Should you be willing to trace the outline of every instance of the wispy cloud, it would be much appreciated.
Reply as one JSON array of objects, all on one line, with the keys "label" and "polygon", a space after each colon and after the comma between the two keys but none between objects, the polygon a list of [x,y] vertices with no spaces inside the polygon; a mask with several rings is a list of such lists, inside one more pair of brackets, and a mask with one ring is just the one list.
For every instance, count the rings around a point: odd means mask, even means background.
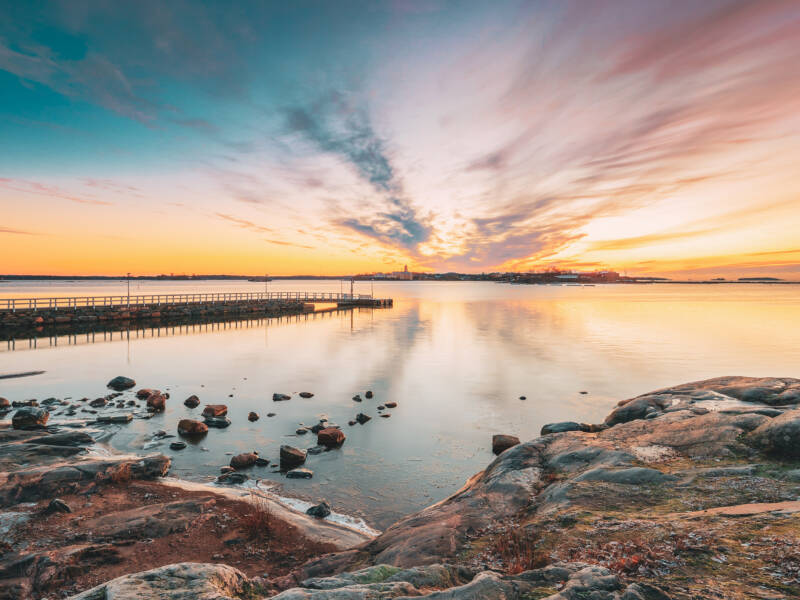
[{"label": "wispy cloud", "polygon": [[4,227],[0,227],[0,234],[23,235],[40,235],[35,232],[16,229]]}]

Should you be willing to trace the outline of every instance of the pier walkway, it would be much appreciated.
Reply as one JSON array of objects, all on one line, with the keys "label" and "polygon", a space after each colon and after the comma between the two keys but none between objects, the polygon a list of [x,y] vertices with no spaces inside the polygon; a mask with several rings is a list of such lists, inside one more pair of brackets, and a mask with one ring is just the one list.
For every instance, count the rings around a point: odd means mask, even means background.
[{"label": "pier walkway", "polygon": [[371,295],[322,292],[297,292],[285,291],[281,292],[204,293],[184,294],[138,295],[13,298],[0,298],[0,311],[37,310],[50,310],[84,308],[94,308],[158,306],[201,304],[210,304],[238,302],[278,301],[314,303],[335,303],[341,306],[349,305],[370,306],[391,306],[392,299],[376,299]]},{"label": "pier walkway", "polygon": [[13,337],[23,330],[35,328],[70,327],[91,328],[108,326],[107,322],[158,321],[165,324],[190,320],[227,319],[234,317],[272,317],[301,314],[316,311],[319,304],[332,305],[342,309],[361,307],[376,308],[388,308],[393,306],[393,300],[374,298],[370,295],[321,292],[232,292],[218,293],[61,297],[15,298],[0,298],[0,337]]}]

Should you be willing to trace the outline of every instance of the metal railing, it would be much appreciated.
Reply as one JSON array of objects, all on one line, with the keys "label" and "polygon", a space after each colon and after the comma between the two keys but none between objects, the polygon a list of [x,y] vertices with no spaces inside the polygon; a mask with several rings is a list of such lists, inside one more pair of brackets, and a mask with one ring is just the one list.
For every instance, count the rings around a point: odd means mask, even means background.
[{"label": "metal railing", "polygon": [[337,302],[368,299],[373,299],[371,294],[354,294],[323,292],[285,292],[204,293],[184,294],[93,296],[71,297],[9,298],[0,298],[0,311],[63,309],[86,307],[129,307],[142,306],[223,302],[280,300],[318,302]]}]

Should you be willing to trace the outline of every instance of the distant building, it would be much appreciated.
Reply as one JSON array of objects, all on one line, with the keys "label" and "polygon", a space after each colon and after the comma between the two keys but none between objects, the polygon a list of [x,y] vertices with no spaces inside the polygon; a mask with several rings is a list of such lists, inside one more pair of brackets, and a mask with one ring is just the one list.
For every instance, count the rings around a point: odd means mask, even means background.
[{"label": "distant building", "polygon": [[408,271],[408,267],[406,264],[403,271],[397,271],[392,273],[391,275],[393,279],[402,280],[413,280],[413,274]]}]

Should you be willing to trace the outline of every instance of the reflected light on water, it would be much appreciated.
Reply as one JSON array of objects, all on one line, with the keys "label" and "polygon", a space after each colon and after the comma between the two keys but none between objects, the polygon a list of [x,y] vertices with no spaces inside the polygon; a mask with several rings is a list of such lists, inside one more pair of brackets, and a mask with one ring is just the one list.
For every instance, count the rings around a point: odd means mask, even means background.
[{"label": "reflected light on water", "polygon": [[[399,517],[448,496],[491,460],[491,435],[502,432],[533,439],[545,423],[566,420],[600,422],[618,400],[669,385],[721,375],[798,376],[800,349],[796,343],[796,325],[800,320],[800,303],[797,286],[719,285],[516,286],[478,282],[374,282],[375,296],[394,298],[394,308],[338,311],[284,319],[264,319],[182,328],[133,329],[129,335],[116,333],[104,343],[48,344],[45,338],[29,351],[29,340],[16,340],[16,351],[0,351],[0,373],[46,370],[42,376],[0,381],[0,395],[11,399],[105,395],[105,382],[119,373],[136,378],[139,387],[155,387],[171,393],[166,413],[121,427],[110,442],[118,449],[141,451],[154,430],[174,432],[177,420],[200,413],[182,406],[183,398],[196,393],[203,403],[227,403],[232,424],[227,430],[212,430],[207,437],[178,454],[168,450],[169,439],[149,449],[173,455],[173,475],[200,480],[214,476],[230,458],[226,453],[254,450],[275,461],[279,445],[314,446],[313,434],[295,436],[299,424],[312,425],[324,417],[342,425],[348,439],[342,449],[309,457],[313,480],[286,480],[262,467],[252,474],[283,488],[281,493],[311,500],[326,498],[338,512],[360,514],[373,526],[385,527]],[[223,282],[135,282],[139,293],[206,291],[253,291],[264,284]],[[16,295],[58,295],[109,293],[110,283],[40,285],[13,284]],[[339,282],[270,282],[271,290],[338,291]],[[314,398],[273,403],[272,392],[293,393],[311,390]],[[363,427],[346,425],[360,410],[375,417]],[[397,401],[389,419],[378,418],[377,404]],[[376,399],[355,403],[350,397],[372,389]],[[251,424],[246,418],[249,411],[259,412],[261,419]],[[356,284],[356,293],[369,293],[369,282]]]}]

